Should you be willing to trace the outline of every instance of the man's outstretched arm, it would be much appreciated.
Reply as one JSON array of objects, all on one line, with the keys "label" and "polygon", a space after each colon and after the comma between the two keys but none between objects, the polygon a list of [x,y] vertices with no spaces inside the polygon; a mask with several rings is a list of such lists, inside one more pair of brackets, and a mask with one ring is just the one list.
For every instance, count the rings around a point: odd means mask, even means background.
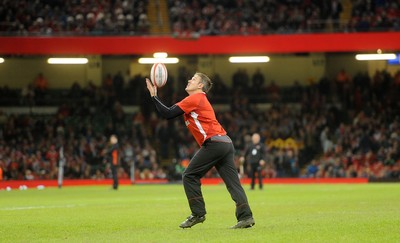
[{"label": "man's outstretched arm", "polygon": [[179,106],[175,105],[168,107],[163,104],[157,96],[152,96],[152,99],[158,111],[161,115],[163,117],[167,119],[171,119],[179,116],[183,114],[184,114],[184,112]]},{"label": "man's outstretched arm", "polygon": [[174,105],[170,107],[165,106],[157,96],[157,88],[153,85],[152,84],[150,80],[146,78],[146,84],[152,99],[158,111],[161,115],[162,116],[167,119],[171,119],[181,115],[185,113],[184,112],[179,106],[175,105]]}]

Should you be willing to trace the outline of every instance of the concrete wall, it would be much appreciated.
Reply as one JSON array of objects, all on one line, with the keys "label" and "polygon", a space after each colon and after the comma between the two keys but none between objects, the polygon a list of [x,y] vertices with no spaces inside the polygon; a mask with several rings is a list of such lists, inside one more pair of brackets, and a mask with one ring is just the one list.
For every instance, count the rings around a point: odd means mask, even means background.
[{"label": "concrete wall", "polygon": [[364,61],[357,61],[354,54],[345,54],[347,55],[341,54],[343,55],[327,55],[326,62],[326,72],[327,76],[331,78],[336,77],[337,73],[342,69],[346,70],[346,72],[351,76],[349,77],[353,77],[360,71],[368,71],[368,62]]},{"label": "concrete wall", "polygon": [[74,81],[84,83],[86,78],[86,65],[53,65],[47,64],[47,58],[41,57],[16,57],[14,58],[6,58],[6,61],[0,65],[0,86],[8,85],[11,88],[20,88],[25,86],[34,80],[41,71],[48,81],[50,88],[55,88],[70,87]]},{"label": "concrete wall", "polygon": [[270,55],[270,62],[266,63],[246,64],[237,64],[229,63],[228,56],[216,58],[214,65],[214,71],[219,74],[227,83],[231,83],[233,75],[236,73],[239,68],[245,69],[250,78],[256,73],[257,69],[260,69],[261,73],[264,75],[266,84],[268,84],[272,81],[282,86],[287,86],[292,84],[297,79],[300,83],[307,84],[312,79],[317,80],[325,73],[325,57],[321,53],[308,56],[284,55]]},{"label": "concrete wall", "polygon": [[[324,74],[333,79],[342,67],[352,76],[361,71],[367,71],[372,75],[377,70],[387,69],[391,74],[400,70],[400,66],[388,66],[385,61],[377,62],[364,62],[356,61],[353,54],[316,54],[292,55],[270,55],[271,61],[267,63],[257,64],[229,64],[228,57],[223,55],[217,56],[212,55],[192,56],[179,56],[180,60],[179,64],[168,64],[167,66],[170,77],[174,77],[176,87],[183,85],[196,71],[204,72],[211,77],[215,74],[219,74],[224,82],[229,85],[235,72],[240,68],[245,69],[251,78],[258,68],[264,75],[267,86],[271,80],[282,86],[291,85],[296,80],[303,84],[307,84],[318,81]],[[53,65],[47,64],[47,57],[39,56],[25,56],[21,57],[6,58],[5,62],[0,65],[0,87],[6,85],[12,88],[21,88],[31,82],[41,71],[48,80],[50,88],[69,88],[75,80],[85,87],[89,80],[99,85],[107,74],[115,75],[120,70],[124,75],[129,69],[131,77],[137,74],[148,77],[152,65],[142,65],[137,62],[138,57],[130,56],[89,56],[89,63],[85,65]]]},{"label": "concrete wall", "polygon": [[371,62],[373,61],[369,61],[367,62],[369,75],[372,77],[375,74],[376,70],[386,70],[393,76],[398,72],[400,71],[400,65],[387,65],[389,64],[385,61],[379,61]]}]

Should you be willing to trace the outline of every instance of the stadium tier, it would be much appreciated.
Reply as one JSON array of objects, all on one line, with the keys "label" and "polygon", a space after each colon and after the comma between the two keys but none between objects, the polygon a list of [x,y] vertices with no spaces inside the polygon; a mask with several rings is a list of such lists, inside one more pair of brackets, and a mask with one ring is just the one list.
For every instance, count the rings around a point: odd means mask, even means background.
[{"label": "stadium tier", "polygon": [[[0,167],[2,180],[31,180],[56,179],[62,160],[65,179],[111,179],[112,170],[106,158],[107,139],[112,133],[120,137],[118,177],[122,179],[158,179],[174,181],[181,179],[182,173],[198,148],[188,133],[182,120],[163,120],[156,111],[146,89],[144,79],[149,76],[151,65],[138,62],[141,57],[150,57],[156,52],[164,52],[179,59],[178,64],[168,64],[168,82],[159,91],[159,97],[166,103],[172,105],[186,96],[185,87],[187,82],[197,70],[207,72],[215,84],[208,95],[215,108],[217,118],[226,128],[236,148],[235,161],[241,177],[247,179],[249,171],[248,163],[241,165],[239,160],[250,141],[250,133],[259,132],[267,152],[267,160],[261,171],[263,178],[345,178],[400,179],[400,70],[399,66],[400,34],[400,6],[396,0],[363,1],[338,0],[326,1],[170,1],[166,0],[154,1],[94,1],[0,0]],[[268,55],[269,63],[230,63],[229,56]],[[48,57],[75,57],[86,58],[86,63],[79,65],[53,65],[48,61]],[[353,56],[360,54],[393,54],[392,60],[358,61]],[[211,178],[219,177],[215,169],[205,176]]]}]

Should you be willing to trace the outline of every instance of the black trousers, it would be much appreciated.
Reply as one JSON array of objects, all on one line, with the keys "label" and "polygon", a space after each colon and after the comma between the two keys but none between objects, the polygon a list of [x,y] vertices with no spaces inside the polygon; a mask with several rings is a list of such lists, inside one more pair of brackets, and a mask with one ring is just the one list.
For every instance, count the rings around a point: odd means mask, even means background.
[{"label": "black trousers", "polygon": [[255,163],[254,163],[252,164],[251,165],[251,189],[254,189],[255,185],[256,178],[256,174],[258,174],[259,188],[262,189],[263,185],[262,179],[261,166],[259,164]]},{"label": "black trousers", "polygon": [[201,183],[200,179],[214,166],[225,183],[231,197],[236,204],[236,217],[238,221],[252,217],[252,212],[249,206],[246,194],[242,186],[241,186],[237,171],[234,165],[234,148],[232,143],[210,141],[206,141],[200,149],[191,160],[183,175],[183,184],[192,214],[199,216],[202,216],[206,214],[205,204],[201,190]]},{"label": "black trousers", "polygon": [[117,166],[112,164],[111,167],[112,174],[113,180],[113,189],[118,189],[118,179]]}]

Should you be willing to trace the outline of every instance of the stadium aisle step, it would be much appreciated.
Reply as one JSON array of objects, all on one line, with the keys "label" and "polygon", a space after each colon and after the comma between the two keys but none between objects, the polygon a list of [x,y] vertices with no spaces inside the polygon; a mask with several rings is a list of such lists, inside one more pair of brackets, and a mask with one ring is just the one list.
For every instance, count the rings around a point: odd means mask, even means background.
[{"label": "stadium aisle step", "polygon": [[167,1],[165,0],[150,0],[147,9],[147,13],[149,20],[151,24],[150,31],[153,34],[165,34],[170,33],[169,13],[168,8]]}]

